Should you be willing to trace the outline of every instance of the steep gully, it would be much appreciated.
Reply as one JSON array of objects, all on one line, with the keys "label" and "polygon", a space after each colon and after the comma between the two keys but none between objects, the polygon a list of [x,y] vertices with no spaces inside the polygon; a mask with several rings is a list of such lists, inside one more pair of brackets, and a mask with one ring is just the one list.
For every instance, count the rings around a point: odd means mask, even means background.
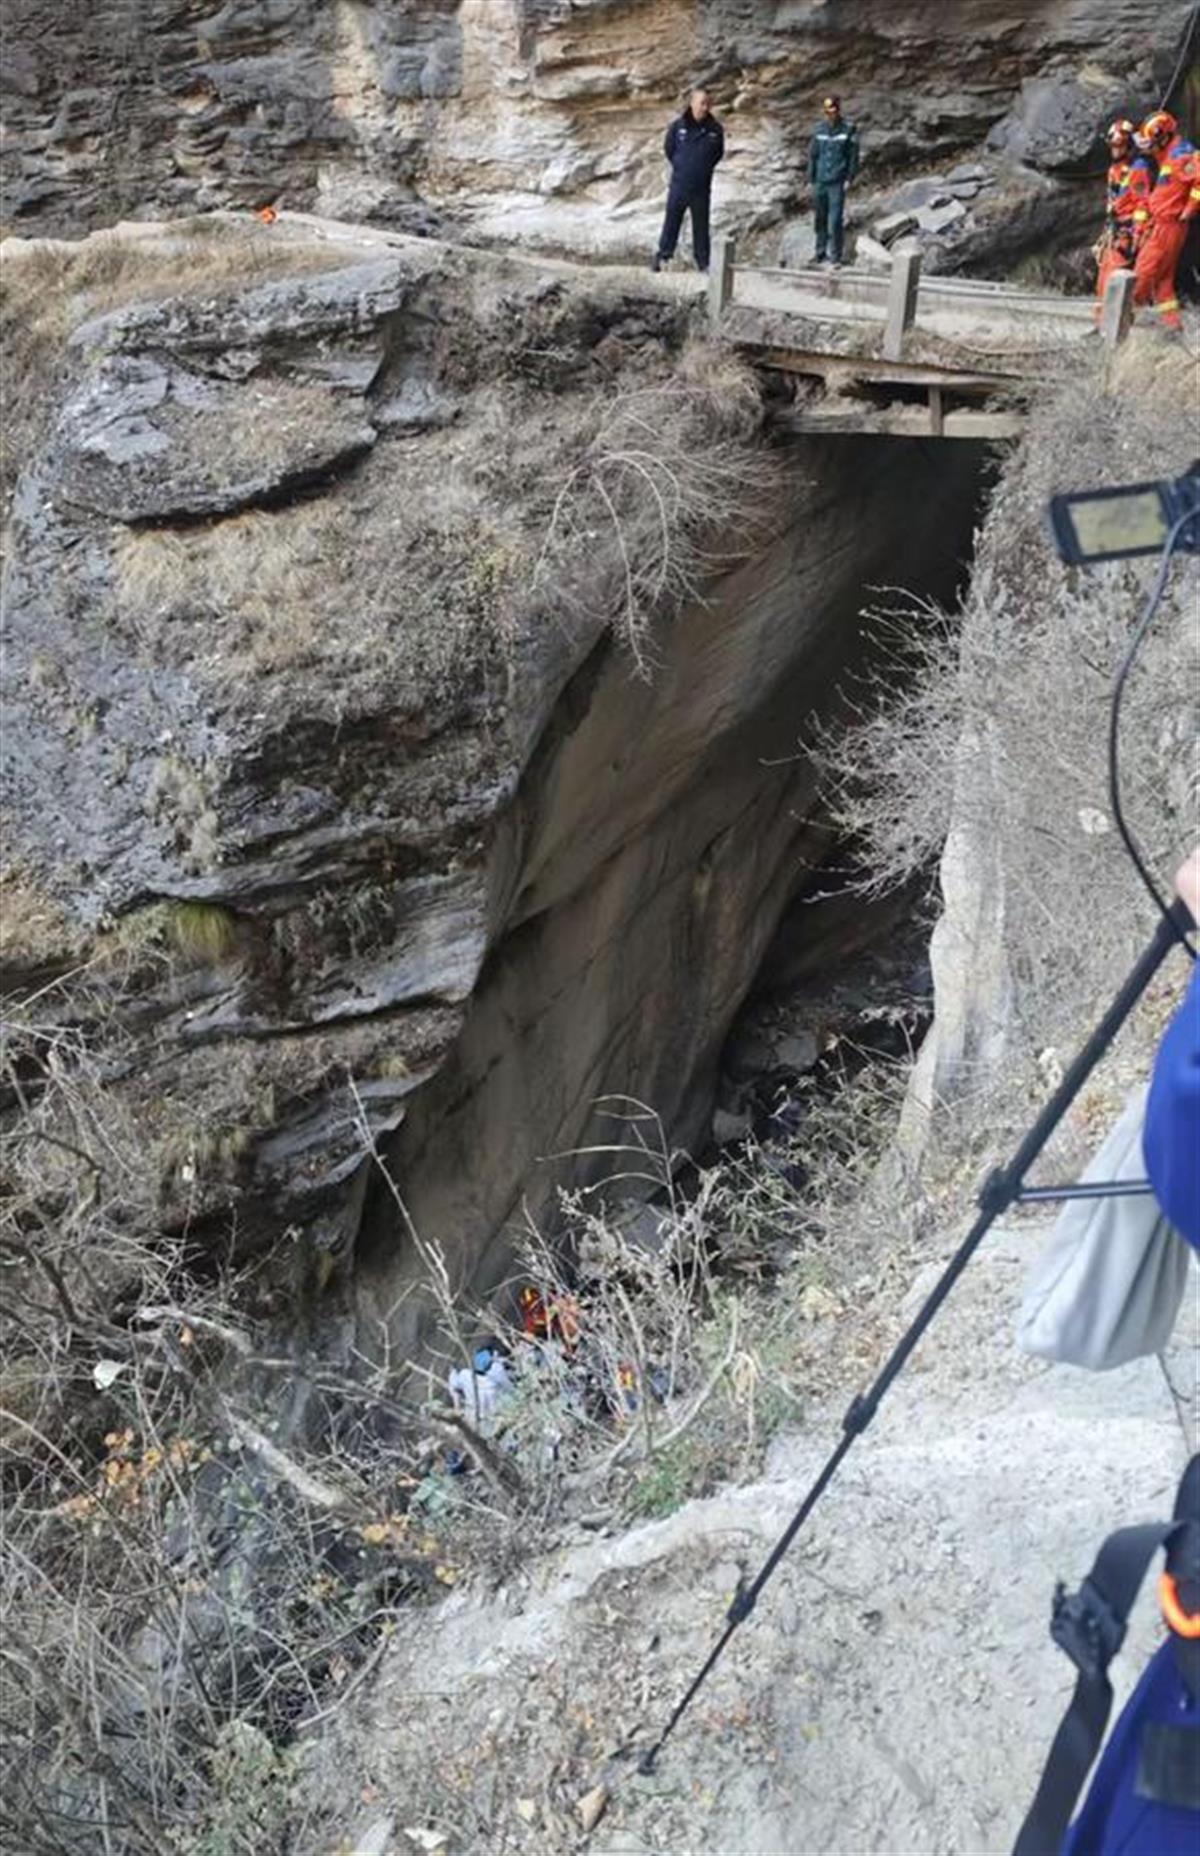
[{"label": "steep gully", "polygon": [[[986,454],[974,446],[837,438],[796,442],[797,510],[786,532],[662,635],[653,681],[641,684],[611,640],[600,642],[566,688],[506,823],[504,928],[493,944],[453,1050],[386,1147],[387,1164],[417,1228],[443,1245],[454,1284],[486,1296],[511,1269],[513,1229],[526,1215],[552,1229],[557,1188],[600,1180],[612,1162],[577,1150],[614,1138],[612,1123],[597,1120],[597,1100],[623,1094],[652,1106],[672,1144],[699,1156],[708,1147],[723,1050],[740,1007],[760,988],[801,972],[816,991],[875,933],[896,937],[896,910],[875,915],[844,897],[806,903],[833,851],[810,748],[813,722],[836,723],[873,660],[867,609],[890,587],[952,607],[968,571]],[[408,1295],[419,1267],[399,1227],[391,1192],[377,1179],[368,1186],[353,1267],[359,1325],[369,1333],[382,1320],[403,1348],[420,1324]]]}]

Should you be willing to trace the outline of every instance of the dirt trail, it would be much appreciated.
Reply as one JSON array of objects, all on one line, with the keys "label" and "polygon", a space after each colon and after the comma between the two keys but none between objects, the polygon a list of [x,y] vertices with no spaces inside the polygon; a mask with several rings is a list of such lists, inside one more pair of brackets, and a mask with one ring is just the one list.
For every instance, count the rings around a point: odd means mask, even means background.
[{"label": "dirt trail", "polygon": [[[1001,282],[933,275],[923,280],[919,322],[924,334],[999,352],[1009,347],[1026,354],[1044,348],[1056,351],[1092,335],[1093,300]],[[645,297],[705,296],[709,279],[686,267],[653,275],[644,267],[527,253],[506,247],[449,245],[373,226],[329,219],[312,213],[285,211],[280,214],[273,235],[321,239],[351,249],[453,253],[458,261],[494,269],[500,264],[516,274],[533,271],[545,276],[603,275],[615,286]],[[887,316],[887,275],[851,264],[837,274],[811,266],[788,269],[739,266],[732,300],[741,309],[799,317],[811,322],[850,325],[873,341]]]},{"label": "dirt trail", "polygon": [[[859,1852],[972,1856],[1008,1850],[1069,1688],[1068,1665],[1047,1639],[1048,1605],[1056,1576],[1078,1582],[1103,1535],[1122,1522],[1165,1512],[1187,1452],[1179,1405],[1156,1359],[1098,1377],[1021,1359],[1011,1343],[1013,1316],[1034,1229],[997,1235],[976,1262],[797,1547],[648,1780],[616,1748],[648,1738],[712,1641],[741,1567],[756,1568],[837,1434],[840,1409],[815,1410],[804,1435],[779,1440],[764,1481],[687,1506],[664,1521],[575,1547],[530,1566],[489,1599],[463,1592],[405,1629],[364,1700],[337,1725],[336,1736],[369,1753],[372,1807],[344,1820],[354,1839],[373,1829],[379,1849],[415,1850],[408,1828],[445,1831],[447,1852],[590,1849],[592,1856],[858,1856]],[[586,1844],[571,1807],[606,1771],[614,1787],[608,1810]],[[1148,1599],[1120,1663],[1123,1694],[1156,1627]],[[1194,1386],[1195,1301],[1178,1337],[1176,1383]]]}]

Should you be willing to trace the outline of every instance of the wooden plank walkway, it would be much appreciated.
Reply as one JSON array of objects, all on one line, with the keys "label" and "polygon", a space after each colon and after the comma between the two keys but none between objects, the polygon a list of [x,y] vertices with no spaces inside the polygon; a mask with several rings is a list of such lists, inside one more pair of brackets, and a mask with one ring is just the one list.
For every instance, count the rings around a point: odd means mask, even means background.
[{"label": "wooden plank walkway", "polygon": [[1025,422],[1021,396],[1044,374],[1048,359],[1089,342],[1105,360],[1128,329],[1128,274],[1114,278],[1098,342],[1094,300],[1067,297],[988,280],[920,276],[920,254],[912,248],[896,253],[890,272],[808,266],[795,270],[737,266],[727,241],[717,241],[709,290],[710,319],[751,361],[793,382],[791,409],[775,414],[778,422],[797,432],[994,440],[1017,436]]}]

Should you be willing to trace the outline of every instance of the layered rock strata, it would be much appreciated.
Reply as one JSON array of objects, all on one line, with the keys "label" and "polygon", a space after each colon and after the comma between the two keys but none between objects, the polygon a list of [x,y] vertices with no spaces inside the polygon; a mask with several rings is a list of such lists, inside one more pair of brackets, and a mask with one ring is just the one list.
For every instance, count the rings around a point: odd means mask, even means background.
[{"label": "layered rock strata", "polygon": [[[1010,0],[908,1],[884,8],[856,0],[399,0],[369,6],[360,0],[195,0],[185,8],[163,0],[12,0],[6,19],[4,217],[30,228],[79,231],[114,219],[274,201],[417,228],[457,226],[477,236],[610,252],[644,247],[662,203],[662,128],[693,81],[709,83],[730,135],[717,190],[721,219],[744,230],[780,220],[798,200],[811,122],[824,89],[839,88],[863,130],[866,189],[898,173],[942,171],[984,145],[1008,167],[1045,178],[1045,191],[1068,200],[1096,189],[1090,170],[1104,167],[1097,133],[1114,110],[1157,105],[1191,13],[1185,0],[1168,0],[1152,17],[1130,0],[1045,0],[1018,8]],[[1021,209],[1029,244],[1051,234],[1055,215]]]}]

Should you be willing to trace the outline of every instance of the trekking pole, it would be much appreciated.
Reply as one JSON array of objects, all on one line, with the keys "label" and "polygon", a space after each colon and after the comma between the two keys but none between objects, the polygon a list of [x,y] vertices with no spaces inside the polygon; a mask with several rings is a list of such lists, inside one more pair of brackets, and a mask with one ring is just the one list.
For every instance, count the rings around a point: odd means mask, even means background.
[{"label": "trekking pole", "polygon": [[651,1748],[639,1759],[639,1772],[650,1775],[660,1751],[712,1671],[738,1626],[753,1612],[762,1591],[837,1472],[856,1439],[869,1427],[880,1405],[996,1219],[1023,1196],[1023,1178],[1174,946],[1188,947],[1185,937],[1195,925],[1183,900],[1176,900],[1160,921],[1150,943],[1018,1147],[1009,1164],[994,1171],[984,1183],[977,1200],[979,1215],[870,1387],[852,1400],[843,1420],[843,1435],[752,1583],[736,1594],[728,1610],[724,1630]]}]

